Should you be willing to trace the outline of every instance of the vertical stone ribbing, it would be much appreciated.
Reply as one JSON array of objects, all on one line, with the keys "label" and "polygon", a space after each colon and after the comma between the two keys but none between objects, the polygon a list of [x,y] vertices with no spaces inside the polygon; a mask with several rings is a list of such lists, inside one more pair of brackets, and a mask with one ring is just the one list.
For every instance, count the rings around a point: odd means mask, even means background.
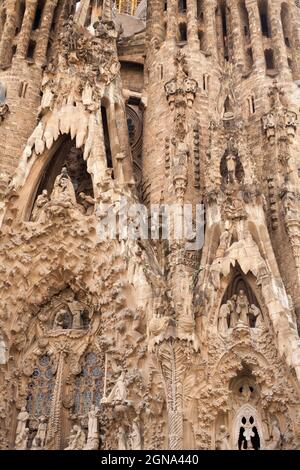
[{"label": "vertical stone ribbing", "polygon": [[195,0],[187,0],[187,33],[188,41],[190,45],[193,45],[199,49],[198,27],[197,12],[197,1]]},{"label": "vertical stone ribbing", "polygon": [[9,66],[11,62],[13,54],[12,46],[13,40],[15,36],[16,24],[16,0],[7,0],[6,9],[6,21],[3,30],[0,46],[0,67],[4,68]]},{"label": "vertical stone ribbing", "polygon": [[216,32],[216,23],[215,18],[216,0],[205,0],[204,5],[204,21],[206,29],[206,35],[207,51],[213,56],[217,58],[218,56],[218,50]]},{"label": "vertical stone ribbing", "polygon": [[168,0],[167,11],[167,40],[175,40],[177,36],[177,26],[178,28],[177,19],[178,11],[177,4],[177,0]]},{"label": "vertical stone ribbing", "polygon": [[265,70],[265,63],[263,43],[261,30],[259,10],[258,5],[256,0],[246,0],[246,7],[248,12],[249,18],[249,22],[251,41],[252,50],[253,54],[254,68],[255,70],[260,72]]},{"label": "vertical stone ribbing", "polygon": [[41,24],[39,31],[39,35],[35,53],[35,57],[37,64],[42,65],[45,63],[49,39],[49,35],[53,19],[54,11],[56,7],[58,0],[47,0],[44,9]]},{"label": "vertical stone ribbing", "polygon": [[237,67],[241,69],[245,66],[245,53],[243,45],[244,45],[244,40],[242,32],[241,20],[238,6],[236,0],[230,0],[229,5],[230,10],[231,14],[231,29],[233,48],[233,57],[235,61]]},{"label": "vertical stone ribbing", "polygon": [[280,4],[276,5],[273,1],[269,1],[269,12],[270,20],[272,35],[272,45],[274,45],[275,66],[280,73],[286,74],[290,75],[290,70],[288,66],[286,46],[285,43],[281,21]]},{"label": "vertical stone ribbing", "polygon": [[23,20],[22,27],[18,39],[17,50],[16,57],[23,59],[26,58],[33,24],[36,12],[38,0],[27,0],[26,4],[26,8]]}]

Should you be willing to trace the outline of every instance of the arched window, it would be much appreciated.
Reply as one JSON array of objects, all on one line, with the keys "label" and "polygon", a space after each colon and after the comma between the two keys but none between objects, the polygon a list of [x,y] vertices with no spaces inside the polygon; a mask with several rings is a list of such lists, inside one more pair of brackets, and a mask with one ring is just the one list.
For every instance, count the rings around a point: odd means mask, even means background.
[{"label": "arched window", "polygon": [[257,411],[252,405],[244,404],[237,413],[234,422],[234,449],[243,450],[260,450],[262,446],[262,428],[260,419]]},{"label": "arched window", "polygon": [[92,405],[99,406],[103,391],[103,378],[104,374],[97,355],[95,352],[89,352],[85,354],[82,363],[82,369],[80,374],[76,376],[75,381],[74,408],[75,413],[80,414],[86,414]]},{"label": "arched window", "polygon": [[35,418],[41,416],[49,417],[55,382],[55,369],[49,355],[42,355],[39,359],[37,364],[33,371],[28,387],[27,404],[27,410],[31,418]]}]

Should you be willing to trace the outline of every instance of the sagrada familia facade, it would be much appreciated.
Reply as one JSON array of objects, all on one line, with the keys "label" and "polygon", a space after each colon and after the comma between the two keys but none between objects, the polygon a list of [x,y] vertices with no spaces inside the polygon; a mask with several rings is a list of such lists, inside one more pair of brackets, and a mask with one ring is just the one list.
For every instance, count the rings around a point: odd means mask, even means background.
[{"label": "sagrada familia facade", "polygon": [[[215,450],[300,449],[300,131],[297,119],[300,109],[300,0],[147,0],[48,0],[0,0],[0,445],[0,449]],[[100,237],[99,227],[109,212],[117,216],[125,199],[127,208],[140,203],[150,211],[153,206],[191,206],[194,227],[196,206],[204,206],[204,242],[192,250],[188,237]]]}]

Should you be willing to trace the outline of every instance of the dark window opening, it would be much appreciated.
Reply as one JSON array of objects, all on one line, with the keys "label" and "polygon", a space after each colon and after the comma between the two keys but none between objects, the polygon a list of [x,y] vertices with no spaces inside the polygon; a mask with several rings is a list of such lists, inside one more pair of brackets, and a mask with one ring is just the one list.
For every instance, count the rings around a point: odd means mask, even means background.
[{"label": "dark window opening", "polygon": [[89,27],[91,25],[92,9],[92,4],[90,4],[87,14],[86,19],[84,25],[85,27]]},{"label": "dark window opening", "polygon": [[262,32],[264,36],[269,37],[269,29],[268,25],[267,16],[264,14],[261,15],[261,20]]},{"label": "dark window opening", "polygon": [[15,33],[16,35],[20,32],[22,25],[25,12],[25,3],[23,0],[21,3],[20,1],[19,11],[17,20],[17,24]]},{"label": "dark window opening", "polygon": [[203,31],[199,31],[198,33],[198,37],[200,44],[200,50],[204,51],[205,49],[205,35]]},{"label": "dark window opening", "polygon": [[187,10],[187,5],[186,0],[179,0],[178,4],[179,12],[186,12]]},{"label": "dark window opening", "polygon": [[285,37],[285,43],[288,48],[292,47],[291,46],[290,41],[288,37]]},{"label": "dark window opening", "polygon": [[39,0],[36,11],[34,20],[32,29],[35,30],[37,30],[40,26],[43,10],[45,2],[44,0]]},{"label": "dark window opening", "polygon": [[265,51],[265,58],[266,66],[267,70],[274,70],[275,68],[274,53],[272,49],[268,49],[266,50]]},{"label": "dark window opening", "polygon": [[106,155],[107,167],[109,168],[113,168],[112,158],[112,154],[111,150],[109,133],[108,122],[106,108],[103,106],[101,106],[102,122],[103,125],[104,141]]},{"label": "dark window opening", "polygon": [[13,45],[12,48],[12,56],[15,56],[17,50],[17,46],[15,45]]},{"label": "dark window opening", "polygon": [[30,40],[28,47],[27,53],[27,57],[25,58],[29,59],[33,59],[34,58],[34,54],[36,46],[36,41]]},{"label": "dark window opening", "polygon": [[253,54],[252,48],[248,48],[247,51],[247,63],[249,67],[252,67],[254,63]]},{"label": "dark window opening", "polygon": [[180,41],[185,42],[187,41],[187,28],[186,23],[185,25],[184,23],[179,25],[179,31]]},{"label": "dark window opening", "polygon": [[167,11],[167,0],[165,0],[164,3],[164,11]]}]

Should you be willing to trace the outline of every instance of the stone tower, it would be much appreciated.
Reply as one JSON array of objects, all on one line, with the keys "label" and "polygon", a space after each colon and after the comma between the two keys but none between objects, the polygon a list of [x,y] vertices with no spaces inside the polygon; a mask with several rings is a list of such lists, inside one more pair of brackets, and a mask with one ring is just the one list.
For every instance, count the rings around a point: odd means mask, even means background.
[{"label": "stone tower", "polygon": [[[0,254],[0,445],[2,449],[271,449],[300,449],[300,223],[299,162],[300,134],[297,120],[300,101],[300,3],[292,0],[147,0],[127,2],[104,0],[4,0],[0,6],[0,215],[1,231]],[[191,232],[175,237],[176,220],[170,223],[168,237],[145,237],[133,208],[143,212],[145,221],[156,206],[191,212]],[[124,209],[130,226],[126,236],[114,230],[121,225]],[[165,227],[162,212],[158,218],[160,235]],[[110,227],[109,236],[103,237],[102,227]],[[145,233],[153,235],[153,219]],[[197,217],[199,206],[204,210],[200,222]]]}]

